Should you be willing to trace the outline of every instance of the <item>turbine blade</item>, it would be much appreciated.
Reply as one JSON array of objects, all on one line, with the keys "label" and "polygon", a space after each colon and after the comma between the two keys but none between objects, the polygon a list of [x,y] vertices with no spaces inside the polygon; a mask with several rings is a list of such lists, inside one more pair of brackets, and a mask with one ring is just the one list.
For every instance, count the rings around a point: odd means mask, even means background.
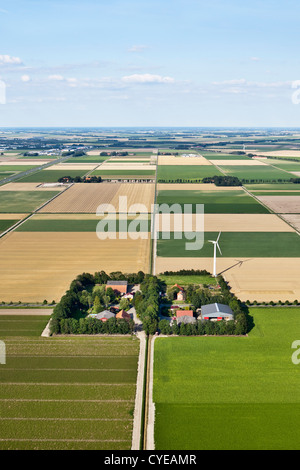
[{"label": "turbine blade", "polygon": [[217,239],[216,242],[218,243],[221,233],[220,231]]},{"label": "turbine blade", "polygon": [[219,244],[217,242],[217,246],[221,255],[222,255],[222,254]]}]

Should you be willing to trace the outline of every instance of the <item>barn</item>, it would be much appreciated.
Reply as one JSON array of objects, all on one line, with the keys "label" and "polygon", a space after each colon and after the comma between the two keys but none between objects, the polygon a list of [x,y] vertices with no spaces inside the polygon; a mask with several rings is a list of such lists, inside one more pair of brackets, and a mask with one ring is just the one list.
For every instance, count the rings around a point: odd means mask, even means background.
[{"label": "barn", "polygon": [[120,294],[127,294],[128,284],[128,282],[126,281],[107,281],[106,288],[106,289],[111,288],[116,292]]},{"label": "barn", "polygon": [[201,308],[201,316],[202,320],[219,321],[224,320],[228,321],[229,320],[234,320],[234,317],[233,312],[229,306],[224,304],[216,303],[212,303],[214,304],[203,305]]}]

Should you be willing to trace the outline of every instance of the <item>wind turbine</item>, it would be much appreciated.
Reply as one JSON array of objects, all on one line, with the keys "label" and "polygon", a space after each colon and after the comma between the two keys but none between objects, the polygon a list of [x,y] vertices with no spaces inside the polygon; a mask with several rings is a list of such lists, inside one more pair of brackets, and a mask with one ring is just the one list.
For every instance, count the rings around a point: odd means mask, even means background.
[{"label": "wind turbine", "polygon": [[213,276],[216,277],[217,277],[216,267],[216,263],[217,253],[216,249],[218,246],[218,249],[221,255],[222,255],[221,248],[220,250],[219,243],[218,243],[221,233],[222,232],[220,232],[216,241],[209,240],[210,243],[213,243],[214,247],[214,259],[213,272]]}]

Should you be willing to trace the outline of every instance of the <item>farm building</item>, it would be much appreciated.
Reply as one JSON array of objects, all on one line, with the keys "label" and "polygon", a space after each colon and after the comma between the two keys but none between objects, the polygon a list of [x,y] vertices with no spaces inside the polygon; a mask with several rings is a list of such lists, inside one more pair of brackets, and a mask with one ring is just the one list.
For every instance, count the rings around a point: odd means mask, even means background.
[{"label": "farm building", "polygon": [[131,317],[125,310],[121,310],[117,313],[116,318],[119,319],[123,319],[130,320],[131,318]]},{"label": "farm building", "polygon": [[123,294],[127,294],[128,284],[128,282],[126,281],[107,281],[106,288],[106,289],[111,288],[118,293]]},{"label": "farm building", "polygon": [[232,320],[234,319],[233,312],[229,306],[227,305],[222,304],[218,303],[215,303],[211,304],[205,305],[201,307],[201,314],[202,320],[220,321],[223,320]]},{"label": "farm building", "polygon": [[104,322],[111,318],[115,318],[115,314],[110,311],[106,310],[104,310],[96,315],[95,318]]},{"label": "farm building", "polygon": [[186,324],[191,323],[195,323],[196,321],[196,320],[193,315],[193,311],[191,310],[177,310],[176,313],[176,320],[178,325],[180,325],[182,323]]},{"label": "farm building", "polygon": [[186,297],[185,293],[183,288],[177,284],[176,283],[173,287],[173,288],[175,287],[179,289],[179,293],[178,291],[177,296],[176,300],[180,301],[184,301]]},{"label": "farm building", "polygon": [[176,313],[176,317],[177,319],[181,317],[186,316],[193,317],[193,311],[191,310],[177,310]]}]

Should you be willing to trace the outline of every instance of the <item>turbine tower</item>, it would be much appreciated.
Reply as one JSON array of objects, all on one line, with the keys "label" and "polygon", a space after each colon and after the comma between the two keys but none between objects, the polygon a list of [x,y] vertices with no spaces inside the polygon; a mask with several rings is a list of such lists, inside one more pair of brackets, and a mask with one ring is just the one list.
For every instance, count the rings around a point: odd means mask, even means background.
[{"label": "turbine tower", "polygon": [[218,246],[218,249],[221,255],[222,255],[222,253],[218,242],[221,234],[221,232],[220,232],[216,241],[209,240],[209,242],[213,244],[214,246],[214,257],[213,272],[213,276],[216,277],[217,277],[216,267],[216,263],[217,253],[216,249]]}]

